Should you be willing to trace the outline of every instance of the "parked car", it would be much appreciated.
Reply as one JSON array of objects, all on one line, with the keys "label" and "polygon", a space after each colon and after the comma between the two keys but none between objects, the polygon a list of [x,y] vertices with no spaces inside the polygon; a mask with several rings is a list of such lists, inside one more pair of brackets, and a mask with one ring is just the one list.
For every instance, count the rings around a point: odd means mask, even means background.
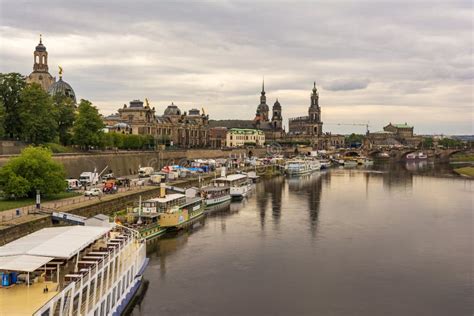
[{"label": "parked car", "polygon": [[86,196],[98,196],[102,194],[102,193],[101,189],[97,188],[92,188],[92,189],[85,191],[84,194]]}]

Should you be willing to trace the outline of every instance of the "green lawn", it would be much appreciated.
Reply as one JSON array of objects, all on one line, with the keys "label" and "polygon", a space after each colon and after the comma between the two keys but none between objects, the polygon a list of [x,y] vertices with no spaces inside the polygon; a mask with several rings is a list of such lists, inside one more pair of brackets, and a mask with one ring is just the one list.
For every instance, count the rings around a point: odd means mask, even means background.
[{"label": "green lawn", "polygon": [[474,161],[474,154],[469,154],[462,153],[458,154],[454,154],[453,157],[452,155],[450,161],[457,162],[469,162]]},{"label": "green lawn", "polygon": [[470,166],[471,167],[465,167],[454,169],[455,172],[461,175],[469,177],[474,177],[474,167]]},{"label": "green lawn", "polygon": [[[35,198],[21,198],[23,199],[11,200],[0,199],[0,211],[1,211],[18,208],[26,206],[35,204],[36,202]],[[57,200],[68,198],[80,195],[79,193],[73,192],[63,192],[57,194],[45,197],[42,197],[42,202]]]}]

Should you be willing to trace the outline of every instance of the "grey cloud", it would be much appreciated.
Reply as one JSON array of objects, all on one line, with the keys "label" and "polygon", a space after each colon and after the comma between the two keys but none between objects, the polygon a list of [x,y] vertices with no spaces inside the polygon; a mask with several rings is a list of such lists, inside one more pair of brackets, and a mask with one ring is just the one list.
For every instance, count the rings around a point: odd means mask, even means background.
[{"label": "grey cloud", "polygon": [[[170,102],[204,105],[213,118],[227,118],[231,109],[239,108],[235,116],[252,118],[259,96],[261,77],[265,76],[269,105],[277,97],[282,101],[284,113],[305,115],[313,80],[318,83],[325,120],[339,120],[328,115],[332,109],[371,106],[433,108],[449,104],[453,112],[463,110],[472,104],[471,87],[474,71],[472,63],[472,3],[468,1],[325,2],[209,1],[56,1],[52,0],[32,1],[5,0],[0,3],[0,72],[17,71],[27,74],[31,71],[32,53],[39,33],[43,33],[49,53],[50,69],[55,76],[57,63],[66,69],[65,78],[75,89],[78,95],[97,103],[103,112],[111,112],[131,99],[148,97],[162,108]],[[446,134],[466,125],[468,118],[458,124],[439,124],[432,115],[432,129],[440,126]],[[361,109],[352,115],[354,120],[362,121],[374,114]],[[423,115],[423,129],[430,124],[430,115]],[[377,115],[380,126],[392,117]]]},{"label": "grey cloud", "polygon": [[367,88],[369,84],[370,80],[368,79],[339,79],[328,83],[322,86],[327,90],[334,91],[343,91],[358,90]]}]

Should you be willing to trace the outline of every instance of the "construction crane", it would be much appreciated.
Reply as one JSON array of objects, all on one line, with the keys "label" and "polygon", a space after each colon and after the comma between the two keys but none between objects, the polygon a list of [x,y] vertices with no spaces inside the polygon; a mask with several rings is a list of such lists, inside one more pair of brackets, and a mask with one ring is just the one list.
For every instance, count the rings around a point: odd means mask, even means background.
[{"label": "construction crane", "polygon": [[365,123],[325,123],[325,125],[330,125],[347,126],[365,126],[366,128],[366,134],[370,133],[369,132],[369,126],[370,128],[369,122]]}]

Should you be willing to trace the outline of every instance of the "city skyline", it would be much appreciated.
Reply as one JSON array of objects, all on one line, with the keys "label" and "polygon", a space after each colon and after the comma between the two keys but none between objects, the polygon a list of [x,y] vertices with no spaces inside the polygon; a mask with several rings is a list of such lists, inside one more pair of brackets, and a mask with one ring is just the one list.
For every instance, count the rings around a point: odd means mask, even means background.
[{"label": "city skyline", "polygon": [[19,5],[15,2],[5,1],[0,5],[2,49],[0,72],[31,73],[33,61],[32,52],[41,32],[49,54],[50,73],[58,78],[57,65],[63,66],[65,79],[73,86],[78,97],[91,100],[103,114],[110,114],[127,101],[148,98],[159,114],[173,101],[184,110],[204,107],[211,119],[250,119],[254,117],[263,75],[269,106],[277,99],[281,102],[285,127],[289,117],[306,115],[313,81],[317,84],[325,123],[324,130],[336,133],[365,132],[365,127],[339,126],[333,123],[363,123],[370,121],[371,131],[379,130],[389,122],[407,122],[415,127],[415,133],[472,134],[472,81],[473,75],[471,26],[472,8],[469,2],[456,2],[451,4],[411,3],[383,4],[366,2],[358,5],[344,4],[281,3],[277,5],[239,2],[211,3],[144,3],[142,7],[124,3],[92,5],[86,1],[57,5],[52,1]]}]

